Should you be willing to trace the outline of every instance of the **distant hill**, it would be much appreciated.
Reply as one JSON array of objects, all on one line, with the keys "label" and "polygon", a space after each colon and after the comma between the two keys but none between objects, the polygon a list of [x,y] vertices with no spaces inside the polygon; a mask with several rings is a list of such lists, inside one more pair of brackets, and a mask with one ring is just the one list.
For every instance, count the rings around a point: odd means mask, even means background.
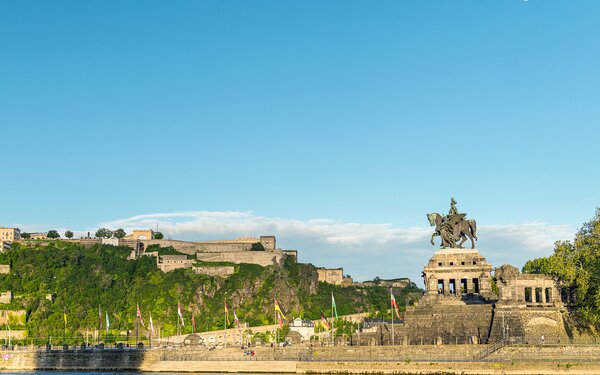
[{"label": "distant hill", "polygon": [[[194,312],[197,330],[222,329],[224,324],[224,303],[226,298],[230,312],[230,327],[234,309],[241,321],[247,321],[252,326],[274,323],[273,296],[276,295],[284,309],[288,310],[288,318],[300,316],[309,319],[319,319],[322,313],[330,315],[331,292],[335,297],[339,315],[360,312],[388,311],[390,302],[389,289],[379,285],[342,287],[318,282],[316,268],[310,264],[297,264],[289,257],[283,266],[264,267],[249,264],[233,265],[236,272],[227,279],[194,274],[191,269],[180,269],[165,274],[157,268],[155,258],[144,256],[134,260],[127,260],[131,248],[106,245],[86,246],[58,241],[45,245],[34,245],[14,244],[10,250],[0,255],[0,264],[12,264],[11,273],[0,276],[0,291],[11,290],[15,296],[11,305],[0,305],[0,309],[25,309],[28,313],[26,328],[30,336],[39,338],[62,337],[64,333],[64,312],[67,312],[67,335],[81,337],[87,328],[90,332],[99,327],[99,305],[102,312],[102,325],[105,330],[105,311],[109,314],[111,334],[135,329],[136,304],[139,304],[146,326],[151,311],[155,327],[160,327],[162,335],[172,335],[176,332],[177,304],[181,303],[186,323],[183,332],[191,332],[191,317]],[[406,300],[417,300],[422,291],[412,284],[401,290],[395,290],[397,302],[402,306]],[[54,302],[45,298],[49,293],[55,296]]]}]

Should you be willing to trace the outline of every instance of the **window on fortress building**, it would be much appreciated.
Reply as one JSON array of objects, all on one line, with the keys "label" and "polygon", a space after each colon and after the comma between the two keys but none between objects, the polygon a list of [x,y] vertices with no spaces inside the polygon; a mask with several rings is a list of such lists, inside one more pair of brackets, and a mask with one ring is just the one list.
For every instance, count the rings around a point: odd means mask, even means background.
[{"label": "window on fortress building", "polygon": [[477,261],[474,261],[472,262],[474,266],[475,265],[477,264]]},{"label": "window on fortress building", "polygon": [[525,298],[525,302],[527,303],[531,303],[532,301],[532,288],[527,287],[527,288],[524,289]]},{"label": "window on fortress building", "polygon": [[467,279],[461,279],[460,282],[461,293],[464,294],[468,293],[467,292]]},{"label": "window on fortress building", "polygon": [[438,266],[442,266],[442,262],[440,262],[439,261]]},{"label": "window on fortress building", "polygon": [[454,262],[450,262],[450,266],[453,266],[454,264]]},{"label": "window on fortress building", "polygon": [[439,281],[438,279],[438,294],[444,294],[444,282],[441,278]]},{"label": "window on fortress building", "polygon": [[460,263],[462,264],[460,265],[463,265],[464,267],[465,263],[464,261]]},{"label": "window on fortress building", "polygon": [[547,304],[552,302],[552,295],[551,288],[545,288],[545,294]]},{"label": "window on fortress building", "polygon": [[450,294],[456,294],[456,283],[455,279],[450,279],[449,282],[449,290]]}]

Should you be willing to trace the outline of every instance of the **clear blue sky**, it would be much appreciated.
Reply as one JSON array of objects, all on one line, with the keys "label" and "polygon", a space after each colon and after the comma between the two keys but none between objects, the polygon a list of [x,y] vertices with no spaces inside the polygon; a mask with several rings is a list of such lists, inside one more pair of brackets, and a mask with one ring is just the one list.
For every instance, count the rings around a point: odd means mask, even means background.
[{"label": "clear blue sky", "polygon": [[425,212],[447,210],[450,195],[483,226],[533,221],[575,227],[591,217],[600,200],[600,104],[600,1],[305,1],[16,1],[0,2],[0,156],[3,162],[0,225],[42,226],[82,229],[132,215],[189,211],[249,211],[262,216],[308,220],[317,218],[360,223],[387,223],[401,227],[426,226]]}]

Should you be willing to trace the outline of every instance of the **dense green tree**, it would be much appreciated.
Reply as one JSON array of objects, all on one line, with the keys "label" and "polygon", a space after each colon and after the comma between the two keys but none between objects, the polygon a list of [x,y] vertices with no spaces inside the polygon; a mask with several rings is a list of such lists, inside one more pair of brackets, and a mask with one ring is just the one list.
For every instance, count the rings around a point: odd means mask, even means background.
[{"label": "dense green tree", "polygon": [[30,233],[24,232],[25,233],[21,233],[21,238],[24,239],[30,239],[31,237]]},{"label": "dense green tree", "polygon": [[[160,328],[163,335],[173,335],[176,329],[177,302],[181,303],[185,320],[189,322],[193,310],[197,319],[197,325],[200,330],[221,329],[224,325],[223,302],[226,297],[230,310],[235,309],[241,320],[253,326],[274,323],[273,294],[277,295],[288,314],[288,319],[299,316],[310,319],[317,319],[331,308],[331,292],[335,295],[338,313],[342,315],[351,313],[380,311],[382,317],[389,313],[389,289],[381,287],[344,287],[323,283],[316,283],[316,268],[311,265],[295,263],[290,257],[282,265],[263,267],[251,264],[234,265],[235,273],[226,279],[195,274],[191,269],[181,269],[166,273],[158,270],[155,259],[149,257],[127,260],[132,249],[98,244],[87,248],[80,244],[57,241],[47,245],[30,247],[22,243],[16,243],[10,250],[0,254],[0,264],[12,264],[11,273],[0,275],[0,290],[12,290],[17,297],[10,307],[27,309],[28,319],[25,327],[30,337],[44,340],[50,336],[59,338],[63,336],[63,311],[68,313],[68,335],[74,337],[72,342],[81,342],[86,329],[93,330],[98,324],[98,305],[104,314],[108,311],[111,324],[110,337],[135,328],[135,307],[138,303],[145,319],[151,311],[155,326]],[[423,291],[413,286],[396,292],[396,298],[401,308],[404,302],[418,298]],[[53,303],[45,299],[46,294],[54,294],[56,298]],[[183,332],[192,331],[187,324]]]},{"label": "dense green tree", "polygon": [[95,236],[98,238],[110,238],[113,236],[113,232],[110,230],[106,228],[101,228],[96,231]]},{"label": "dense green tree", "polygon": [[65,237],[70,239],[73,238],[74,234],[72,231],[68,230],[67,231],[66,230],[64,234],[65,236]]},{"label": "dense green tree", "polygon": [[160,232],[155,232],[154,235],[154,239],[158,239],[159,240],[164,238],[163,234]]},{"label": "dense green tree", "polygon": [[122,228],[118,228],[113,232],[113,236],[116,238],[120,239],[125,237],[126,236],[126,232]]},{"label": "dense green tree", "polygon": [[594,218],[583,225],[572,241],[560,241],[555,243],[554,253],[549,257],[535,259],[527,262],[523,268],[523,273],[543,273],[552,275],[558,278],[561,284],[563,292],[571,309],[572,315],[581,326],[593,326],[600,329],[600,209],[597,209]]},{"label": "dense green tree", "polygon": [[60,238],[60,235],[57,230],[49,230],[46,235],[48,238],[55,239]]}]

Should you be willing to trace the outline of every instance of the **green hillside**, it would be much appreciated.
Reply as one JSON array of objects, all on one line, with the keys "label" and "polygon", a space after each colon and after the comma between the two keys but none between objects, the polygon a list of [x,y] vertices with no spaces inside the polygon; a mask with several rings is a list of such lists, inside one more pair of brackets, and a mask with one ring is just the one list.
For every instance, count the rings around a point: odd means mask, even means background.
[{"label": "green hillside", "polygon": [[[236,272],[227,279],[194,274],[189,268],[164,273],[157,269],[155,258],[143,256],[135,260],[127,260],[131,248],[105,245],[85,246],[57,241],[50,244],[30,245],[14,244],[12,249],[0,255],[0,263],[13,265],[10,274],[0,275],[0,291],[11,290],[15,296],[11,306],[0,306],[0,309],[26,309],[29,316],[24,326],[30,337],[42,340],[50,336],[60,339],[64,334],[64,310],[67,314],[67,336],[78,338],[99,326],[98,305],[102,309],[103,330],[105,326],[105,311],[109,314],[111,336],[134,329],[136,304],[140,306],[146,325],[151,310],[155,328],[160,327],[162,336],[176,334],[177,302],[181,303],[186,323],[183,332],[191,332],[191,317],[194,312],[197,330],[221,329],[224,325],[224,302],[226,298],[232,316],[234,308],[242,321],[247,321],[252,326],[274,323],[273,300],[274,293],[288,312],[288,318],[299,316],[310,319],[318,319],[322,313],[329,314],[331,293],[335,295],[338,313],[342,315],[361,311],[374,313],[389,310],[389,290],[380,286],[362,287],[342,287],[317,282],[316,268],[309,264],[296,264],[289,257],[283,267],[272,266],[264,267],[249,264],[235,265]],[[395,292],[398,303],[403,305],[406,300],[416,300],[421,293],[420,289],[412,286]],[[49,293],[55,296],[54,302],[45,298]]]}]

